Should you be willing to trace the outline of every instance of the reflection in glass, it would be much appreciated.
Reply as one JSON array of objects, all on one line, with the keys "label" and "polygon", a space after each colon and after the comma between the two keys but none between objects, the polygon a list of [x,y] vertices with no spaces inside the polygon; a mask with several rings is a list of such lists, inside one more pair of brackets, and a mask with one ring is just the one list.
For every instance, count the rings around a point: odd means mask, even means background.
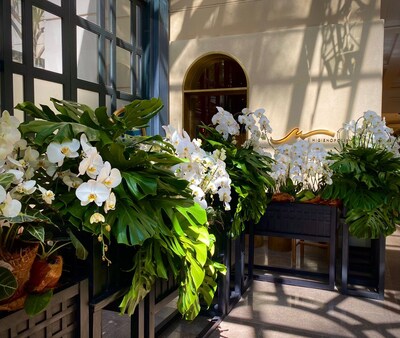
[{"label": "reflection in glass", "polygon": [[[15,105],[24,101],[23,90],[23,76],[18,74],[13,74],[13,98],[14,106],[17,106]],[[14,109],[14,116],[17,117],[22,123],[24,120],[24,114],[21,110]]]},{"label": "reflection in glass", "polygon": [[11,17],[12,39],[12,59],[14,62],[23,63],[22,51],[23,53],[22,38],[22,19],[21,0],[12,0],[11,3]]},{"label": "reflection in glass", "polygon": [[59,73],[62,73],[62,49],[61,18],[48,12],[36,7],[32,7],[33,41],[33,50],[34,66],[40,68]]},{"label": "reflection in glass", "polygon": [[78,78],[84,80],[96,83],[98,83],[98,35],[88,31],[80,27],[77,27],[77,58]]},{"label": "reflection in glass", "polygon": [[125,41],[129,42],[131,41],[130,34],[131,30],[130,21],[131,23],[130,17],[131,13],[130,12],[130,1],[128,0],[119,0],[117,1],[116,2],[116,15],[117,37],[118,37]]},{"label": "reflection in glass", "polygon": [[92,108],[93,109],[97,108],[99,105],[99,94],[96,92],[94,92],[78,88],[77,93],[77,98],[79,103],[84,104]]},{"label": "reflection in glass", "polygon": [[131,83],[130,85],[131,75],[130,62],[131,54],[130,52],[121,48],[117,47],[116,55],[117,65],[117,71],[116,80],[117,90],[122,91],[127,93],[131,93]]},{"label": "reflection in glass", "polygon": [[34,79],[34,103],[37,105],[41,104],[49,106],[54,111],[54,106],[50,99],[51,97],[60,99],[63,98],[63,87],[61,84],[53,82],[38,79]]},{"label": "reflection in glass", "polygon": [[98,24],[98,19],[97,15],[99,6],[99,0],[78,0],[80,1],[76,1],[76,14],[82,18],[87,20],[96,24]]}]

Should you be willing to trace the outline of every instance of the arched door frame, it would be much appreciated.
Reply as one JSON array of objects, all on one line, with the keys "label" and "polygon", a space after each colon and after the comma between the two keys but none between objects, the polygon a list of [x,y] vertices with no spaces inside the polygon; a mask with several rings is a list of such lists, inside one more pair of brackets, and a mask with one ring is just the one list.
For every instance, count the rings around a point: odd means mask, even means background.
[{"label": "arched door frame", "polygon": [[[193,61],[186,71],[183,79],[182,88],[183,95],[182,104],[182,125],[185,126],[185,119],[189,117],[187,117],[186,106],[187,94],[220,92],[228,94],[240,91],[245,91],[246,99],[246,107],[250,106],[249,105],[249,79],[248,74],[242,63],[234,56],[230,54],[225,52],[216,51],[214,52],[205,53]],[[204,71],[204,67],[208,64],[215,58],[221,57],[221,56],[233,61],[241,68],[245,77],[246,83],[245,87],[222,88],[208,89],[192,89],[192,82],[199,77],[198,73]]]}]

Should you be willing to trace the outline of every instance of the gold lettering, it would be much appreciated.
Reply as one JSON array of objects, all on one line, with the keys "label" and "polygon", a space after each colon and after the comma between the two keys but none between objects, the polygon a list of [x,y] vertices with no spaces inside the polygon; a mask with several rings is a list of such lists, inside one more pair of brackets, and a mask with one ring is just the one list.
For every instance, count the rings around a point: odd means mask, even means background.
[{"label": "gold lettering", "polygon": [[319,129],[310,131],[311,132],[304,133],[297,127],[289,131],[283,138],[279,139],[276,140],[271,138],[271,143],[274,144],[280,144],[285,143],[289,141],[294,138],[299,138],[303,139],[308,138],[315,135],[326,135],[331,137],[335,137],[335,132],[323,129]]}]

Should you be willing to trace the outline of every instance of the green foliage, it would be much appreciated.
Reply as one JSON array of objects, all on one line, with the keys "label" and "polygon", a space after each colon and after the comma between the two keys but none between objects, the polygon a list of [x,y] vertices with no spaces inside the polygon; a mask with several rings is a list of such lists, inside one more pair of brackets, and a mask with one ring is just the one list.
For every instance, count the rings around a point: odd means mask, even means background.
[{"label": "green foliage", "polygon": [[211,260],[211,253],[213,249],[215,238],[209,234],[205,225],[206,215],[204,210],[197,204],[187,208],[180,207],[174,208],[163,206],[162,214],[173,223],[172,227],[165,228],[155,235],[145,240],[134,257],[133,276],[132,284],[129,291],[125,296],[120,306],[122,312],[126,312],[131,315],[139,302],[144,298],[151,289],[157,278],[168,279],[172,274],[175,279],[180,280],[179,291],[178,309],[188,321],[194,319],[200,311],[200,302],[203,297],[208,306],[211,305],[216,287],[215,280],[218,272],[225,272],[225,267]]},{"label": "green foliage", "polygon": [[[43,105],[41,110],[28,102],[20,104],[16,107],[40,120],[29,121],[20,126],[22,133],[30,138],[32,143],[45,150],[49,142],[77,139],[84,133],[91,145],[95,146],[104,161],[109,161],[113,168],[118,168],[122,177],[122,183],[113,189],[117,202],[114,210],[108,212],[105,216],[108,229],[103,225],[90,223],[90,217],[96,212],[101,212],[94,203],[82,207],[73,192],[60,184],[55,192],[56,196],[62,196],[62,200],[54,201],[53,206],[62,219],[61,227],[66,228],[79,255],[83,257],[87,254],[74,235],[74,231],[87,231],[101,238],[124,245],[134,246],[138,249],[132,265],[133,276],[131,288],[121,302],[121,311],[131,315],[140,301],[144,298],[158,278],[168,278],[170,271],[180,284],[178,307],[186,319],[192,319],[197,315],[200,308],[200,300],[203,296],[209,305],[216,287],[215,279],[219,271],[224,271],[224,267],[212,261],[212,254],[214,246],[213,236],[208,233],[206,212],[198,205],[194,204],[187,181],[177,178],[169,168],[183,161],[173,155],[173,146],[163,141],[160,136],[129,136],[130,131],[146,127],[149,120],[157,114],[162,107],[161,101],[157,99],[145,100],[136,100],[114,114],[109,115],[104,107],[93,109],[78,103],[52,99],[58,113],[52,112],[49,107]],[[64,163],[67,169],[77,173],[77,165],[70,167]]]},{"label": "green foliage", "polygon": [[50,302],[53,295],[53,290],[49,290],[49,291],[39,294],[28,294],[24,304],[24,309],[26,313],[30,316],[34,316],[38,314],[44,310],[48,305]]},{"label": "green foliage", "polygon": [[351,234],[360,238],[377,238],[381,235],[387,236],[395,232],[395,225],[398,220],[398,216],[400,201],[400,157],[395,157],[393,153],[383,149],[367,148],[358,146],[344,145],[343,149],[336,153],[331,153],[328,159],[333,161],[331,167],[334,173],[332,177],[333,184],[325,188],[322,197],[328,199],[341,199],[347,210],[346,219]]},{"label": "green foliage", "polygon": [[202,137],[204,144],[204,149],[211,152],[216,149],[226,149],[226,169],[232,181],[233,197],[233,201],[232,205],[234,210],[232,226],[229,230],[229,236],[236,237],[244,230],[246,221],[251,221],[257,224],[264,213],[269,201],[267,194],[267,190],[271,189],[274,185],[274,180],[269,174],[271,170],[272,159],[266,156],[261,155],[249,148],[238,147],[230,140],[224,140],[223,136],[213,128],[202,124],[208,135]]},{"label": "green foliage", "polygon": [[17,280],[16,279],[12,272],[7,268],[3,266],[0,266],[0,301],[1,301],[10,297],[14,294],[18,286]]}]

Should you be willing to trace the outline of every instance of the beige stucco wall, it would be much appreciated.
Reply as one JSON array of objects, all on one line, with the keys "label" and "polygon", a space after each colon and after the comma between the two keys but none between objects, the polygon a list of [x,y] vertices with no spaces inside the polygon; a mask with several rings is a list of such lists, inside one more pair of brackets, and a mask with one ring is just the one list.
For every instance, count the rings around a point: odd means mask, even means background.
[{"label": "beige stucco wall", "polygon": [[[327,129],[335,131],[341,127],[342,123],[358,116],[368,109],[381,113],[381,102],[383,51],[383,23],[379,18],[379,6],[376,0],[367,1],[363,8],[354,7],[355,1],[350,2],[299,0],[267,1],[221,1],[199,1],[171,1],[170,84],[170,122],[178,128],[182,128],[183,83],[186,72],[197,59],[211,52],[220,52],[232,56],[241,64],[249,79],[249,108],[254,109],[261,107],[266,109],[274,131],[273,138],[280,138],[293,127],[298,127],[305,132],[315,129]],[[232,23],[240,11],[242,19]],[[328,19],[324,16],[329,11]],[[274,10],[275,16],[269,14]]]}]

